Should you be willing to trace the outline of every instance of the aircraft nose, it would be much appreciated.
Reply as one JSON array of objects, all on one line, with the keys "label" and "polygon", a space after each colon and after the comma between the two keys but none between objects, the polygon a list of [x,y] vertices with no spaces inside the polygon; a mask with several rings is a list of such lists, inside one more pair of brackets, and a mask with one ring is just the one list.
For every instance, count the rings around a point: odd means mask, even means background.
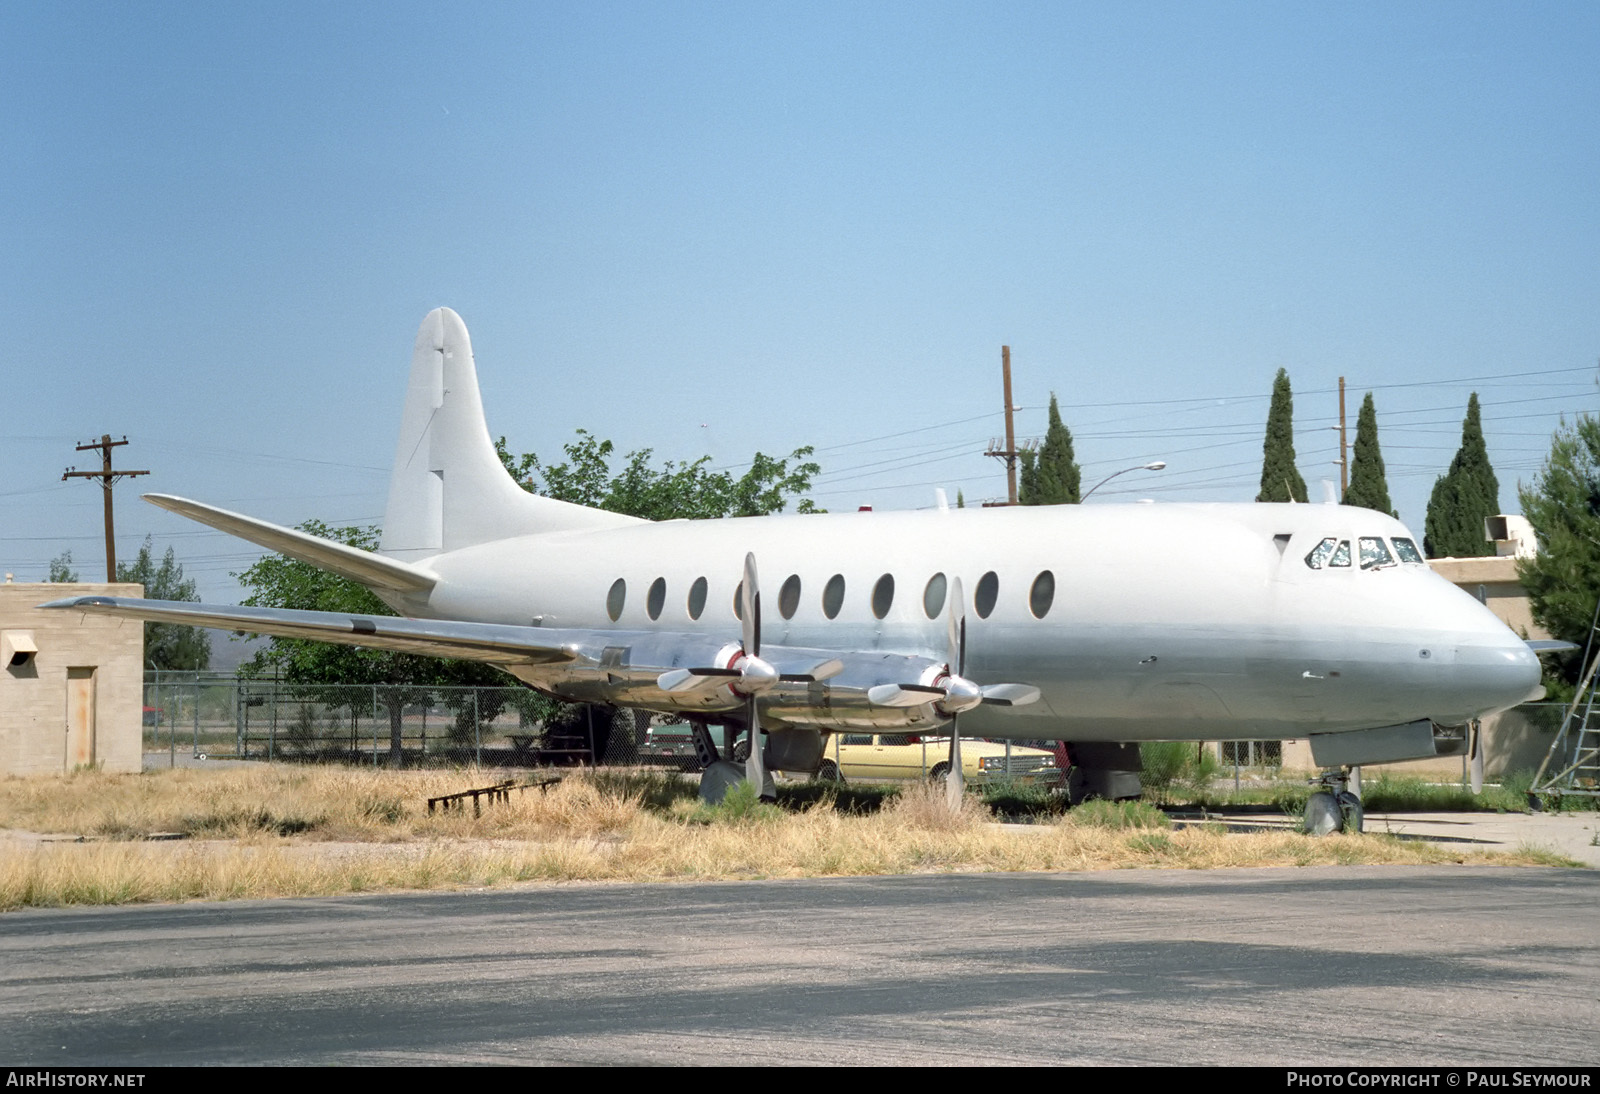
[{"label": "aircraft nose", "polygon": [[1460,644],[1455,651],[1455,661],[1451,667],[1452,687],[1458,697],[1459,709],[1447,712],[1435,719],[1443,724],[1459,723],[1542,697],[1541,668],[1537,657],[1521,639],[1502,628],[1504,635],[1495,635],[1493,641]]}]

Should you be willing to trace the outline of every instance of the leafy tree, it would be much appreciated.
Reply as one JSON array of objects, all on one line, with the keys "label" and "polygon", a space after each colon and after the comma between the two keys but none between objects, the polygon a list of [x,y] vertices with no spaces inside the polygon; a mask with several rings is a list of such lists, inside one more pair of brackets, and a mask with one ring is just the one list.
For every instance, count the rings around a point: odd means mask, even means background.
[{"label": "leafy tree", "polygon": [[1375,407],[1372,392],[1365,395],[1359,414],[1348,486],[1342,504],[1373,509],[1391,516],[1397,515],[1391,503],[1386,482],[1385,468],[1379,445]]},{"label": "leafy tree", "polygon": [[[179,624],[147,622],[145,626],[144,663],[146,669],[194,671],[208,668],[210,661],[210,636],[204,629]],[[147,536],[134,561],[117,563],[118,581],[143,584],[146,599],[195,602],[199,600],[195,580],[184,580],[182,566],[176,561],[174,550],[169,546],[158,566],[154,560],[151,541]]]},{"label": "leafy tree", "polygon": [[1305,502],[1307,497],[1306,485],[1296,466],[1293,438],[1293,414],[1291,385],[1286,369],[1280,368],[1275,378],[1266,427],[1261,485],[1256,502]]},{"label": "leafy tree", "polygon": [[[526,490],[565,501],[654,520],[693,519],[763,515],[782,511],[790,500],[808,491],[821,466],[809,459],[814,450],[803,446],[781,461],[756,452],[749,469],[738,479],[728,472],[709,469],[710,455],[684,464],[666,461],[659,468],[652,466],[653,449],[630,452],[620,472],[611,471],[614,444],[579,428],[576,439],[564,445],[565,460],[555,464],[544,464],[534,452],[513,457],[503,436],[496,441],[496,449],[508,471]],[[809,514],[819,511],[809,499],[801,498],[796,511]]]},{"label": "leafy tree", "polygon": [[1484,533],[1484,519],[1499,513],[1498,482],[1490,464],[1482,431],[1478,396],[1471,393],[1463,426],[1462,442],[1446,474],[1436,480],[1427,509],[1425,525],[1425,551],[1429,557],[1473,557],[1491,554],[1494,550]]},{"label": "leafy tree", "polygon": [[1049,406],[1047,433],[1037,451],[1023,451],[1018,500],[1021,505],[1069,504],[1080,502],[1081,477],[1079,467],[1075,460],[1072,435],[1062,422],[1056,395],[1052,393]]},{"label": "leafy tree", "polygon": [[[1518,560],[1518,569],[1535,621],[1555,637],[1584,647],[1600,593],[1600,418],[1582,414],[1572,425],[1564,423],[1553,438],[1552,449],[1537,477],[1517,491],[1523,512],[1535,530],[1539,548],[1535,558]],[[1581,653],[1566,658],[1562,670],[1568,684],[1576,684]]]},{"label": "leafy tree", "polygon": [[[402,716],[405,707],[431,701],[433,687],[506,687],[511,681],[495,667],[479,662],[450,660],[292,638],[275,637],[240,669],[244,676],[276,672],[286,683],[310,685],[387,685],[378,692],[390,722],[390,762],[397,767],[403,765]],[[387,616],[396,614],[366,587],[303,562],[273,554],[265,556],[235,578],[252,593],[241,603],[252,606]],[[307,533],[366,550],[376,550],[380,538],[377,527],[330,527],[319,521],[307,521],[298,527]],[[494,718],[503,708],[503,699],[481,696],[478,711],[480,721]]]},{"label": "leafy tree", "polygon": [[80,578],[77,572],[72,569],[72,556],[70,550],[66,550],[51,560],[46,581],[54,583],[78,583]]}]

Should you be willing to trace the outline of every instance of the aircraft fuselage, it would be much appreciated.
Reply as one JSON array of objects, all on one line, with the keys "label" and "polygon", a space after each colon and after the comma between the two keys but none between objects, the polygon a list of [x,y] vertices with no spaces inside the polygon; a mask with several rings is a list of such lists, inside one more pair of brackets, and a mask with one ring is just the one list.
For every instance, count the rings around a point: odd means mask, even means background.
[{"label": "aircraft fuselage", "polygon": [[[1311,567],[1306,556],[1325,540],[1412,539],[1402,524],[1380,513],[1345,506],[1136,504],[806,515],[652,524],[517,537],[436,555],[425,562],[440,580],[426,600],[395,599],[396,607],[415,616],[616,632],[609,674],[547,666],[513,667],[519,678],[560,694],[694,713],[738,708],[737,696],[683,703],[650,685],[659,663],[629,686],[626,670],[635,646],[657,630],[705,637],[708,651],[739,639],[734,595],[746,551],[760,560],[763,646],[922,655],[945,644],[944,604],[924,596],[934,575],[960,579],[966,598],[968,677],[980,683],[1014,679],[1040,688],[1040,702],[1016,708],[983,707],[963,716],[963,732],[986,736],[1110,741],[1282,737],[1430,720],[1452,726],[1536,694],[1540,673],[1535,655],[1487,609],[1419,562]],[[768,699],[774,721],[830,725],[797,694]],[[1034,584],[1047,572],[1053,595],[1042,606]],[[843,592],[830,619],[827,591],[842,578]],[[691,611],[691,594],[703,580],[704,601]],[[845,719],[832,726],[886,724]]]}]

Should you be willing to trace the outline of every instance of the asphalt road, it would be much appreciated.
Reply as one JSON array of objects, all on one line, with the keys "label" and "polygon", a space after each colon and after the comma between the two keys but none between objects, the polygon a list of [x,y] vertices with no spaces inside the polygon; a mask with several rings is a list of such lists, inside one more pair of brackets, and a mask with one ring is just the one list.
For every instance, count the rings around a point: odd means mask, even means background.
[{"label": "asphalt road", "polygon": [[1330,868],[932,876],[709,884],[544,885],[492,891],[10,913],[0,918],[0,1063],[112,1065],[236,1063],[977,1063],[1595,1065],[1600,1059],[1600,872],[1548,869],[1350,867]]}]

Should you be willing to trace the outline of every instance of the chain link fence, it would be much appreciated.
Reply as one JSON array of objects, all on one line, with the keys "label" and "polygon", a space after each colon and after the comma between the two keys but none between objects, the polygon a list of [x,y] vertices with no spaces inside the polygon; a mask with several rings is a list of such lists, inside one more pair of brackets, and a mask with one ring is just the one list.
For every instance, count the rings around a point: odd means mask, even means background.
[{"label": "chain link fence", "polygon": [[522,687],[419,687],[404,685],[306,685],[217,674],[148,671],[144,691],[144,752],[167,755],[174,766],[180,757],[339,762],[395,766],[459,765],[508,766],[631,764],[655,758],[640,752],[649,735],[649,717],[604,707],[558,704]]}]

